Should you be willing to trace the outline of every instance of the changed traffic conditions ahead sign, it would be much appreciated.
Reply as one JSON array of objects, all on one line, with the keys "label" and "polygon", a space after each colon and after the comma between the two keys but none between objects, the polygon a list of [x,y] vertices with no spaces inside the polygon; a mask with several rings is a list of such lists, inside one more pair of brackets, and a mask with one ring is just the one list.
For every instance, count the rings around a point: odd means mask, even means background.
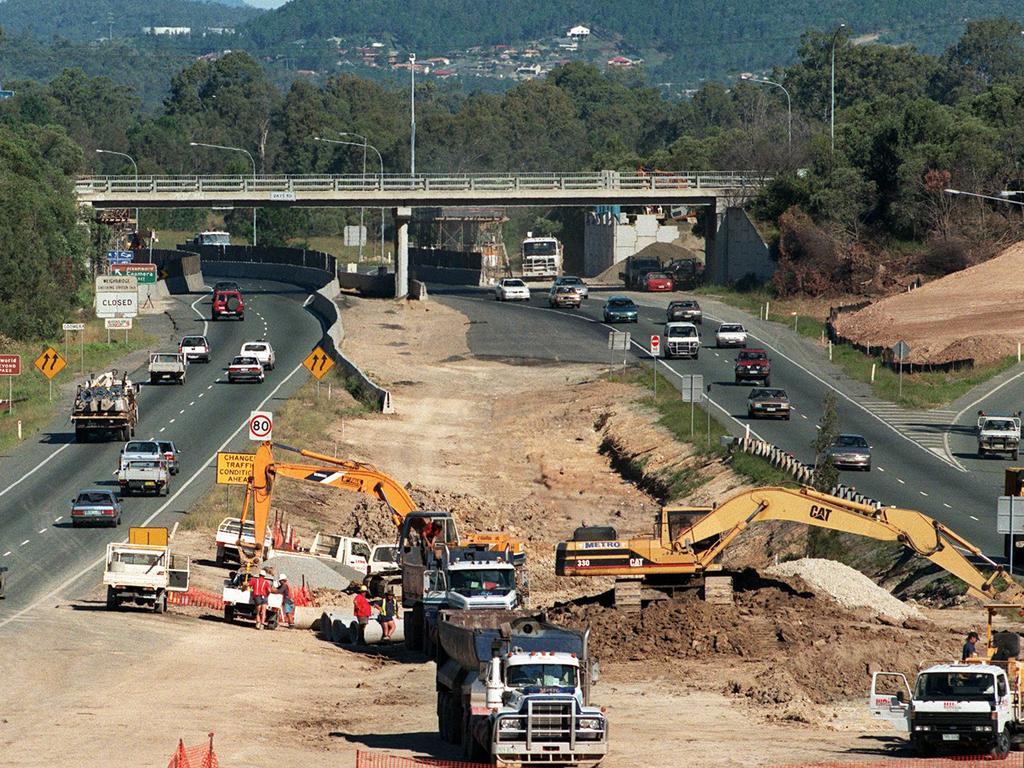
[{"label": "changed traffic conditions ahead sign", "polygon": [[65,359],[52,347],[47,347],[34,362],[35,367],[48,379],[51,379],[59,373],[67,364]]},{"label": "changed traffic conditions ahead sign", "polygon": [[335,364],[333,360],[321,347],[317,346],[307,357],[302,363],[318,381],[333,368]]},{"label": "changed traffic conditions ahead sign", "polygon": [[217,452],[217,466],[216,483],[221,484],[246,485],[253,473],[254,459],[254,454],[243,453]]},{"label": "changed traffic conditions ahead sign", "polygon": [[249,439],[255,441],[268,441],[272,439],[273,417],[272,412],[260,411],[252,411],[248,422],[249,428]]}]

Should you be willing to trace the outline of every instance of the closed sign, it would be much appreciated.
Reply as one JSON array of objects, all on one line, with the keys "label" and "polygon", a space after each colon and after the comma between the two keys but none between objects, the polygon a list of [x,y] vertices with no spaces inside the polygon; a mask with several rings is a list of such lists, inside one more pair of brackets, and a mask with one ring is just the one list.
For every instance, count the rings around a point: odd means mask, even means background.
[{"label": "closed sign", "polygon": [[138,316],[138,294],[137,290],[129,292],[110,292],[98,293],[96,299],[96,313],[98,318],[126,318]]}]

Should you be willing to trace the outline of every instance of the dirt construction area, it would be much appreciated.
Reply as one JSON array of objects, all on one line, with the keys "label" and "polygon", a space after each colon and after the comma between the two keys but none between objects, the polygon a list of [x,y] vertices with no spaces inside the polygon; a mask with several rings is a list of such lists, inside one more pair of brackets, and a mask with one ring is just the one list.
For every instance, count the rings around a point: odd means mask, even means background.
[{"label": "dirt construction area", "polygon": [[[902,753],[901,740],[889,727],[869,718],[865,704],[872,670],[895,669],[912,675],[919,663],[954,658],[966,627],[982,628],[981,609],[922,610],[896,602],[875,585],[812,560],[768,575],[766,567],[782,554],[800,556],[802,533],[779,531],[737,542],[728,565],[739,571],[734,606],[710,606],[689,594],[628,615],[608,605],[606,580],[556,578],[553,546],[581,524],[614,525],[621,534],[649,532],[661,501],[648,493],[650,477],[696,466],[706,481],[687,498],[705,504],[743,486],[743,481],[718,459],[694,454],[657,424],[637,388],[607,381],[597,365],[522,365],[474,358],[466,344],[467,318],[434,302],[354,301],[344,313],[347,354],[393,392],[397,413],[391,417],[344,408],[304,438],[304,446],[372,464],[407,483],[421,507],[451,509],[464,530],[507,530],[527,541],[532,603],[560,623],[591,628],[591,646],[602,668],[592,699],[607,709],[611,737],[607,768],[688,765],[738,766],[854,762]],[[398,644],[358,651],[329,644],[309,630],[254,631],[250,626],[225,624],[216,610],[175,607],[164,617],[140,610],[107,612],[98,587],[89,597],[38,610],[2,638],[0,750],[2,766],[165,766],[179,738],[198,744],[213,730],[220,766],[353,765],[357,749],[456,759],[458,751],[436,736],[434,666]],[[388,512],[372,499],[296,482],[279,486],[273,503],[307,542],[315,530],[363,535],[374,543],[394,539]],[[213,590],[225,573],[213,563],[213,532],[197,524],[178,537],[176,548],[194,556],[196,583]],[[293,445],[302,403],[274,424]],[[619,471],[624,464],[641,468],[640,477]]]},{"label": "dirt construction area", "polygon": [[919,289],[885,298],[857,312],[840,315],[834,324],[841,335],[856,342],[875,347],[890,347],[902,338],[912,347],[907,361],[938,363],[973,358],[978,365],[996,362],[1017,351],[1017,344],[1024,336],[1024,308],[1019,301],[1024,288],[1024,244],[1018,242],[993,259],[926,284]]}]

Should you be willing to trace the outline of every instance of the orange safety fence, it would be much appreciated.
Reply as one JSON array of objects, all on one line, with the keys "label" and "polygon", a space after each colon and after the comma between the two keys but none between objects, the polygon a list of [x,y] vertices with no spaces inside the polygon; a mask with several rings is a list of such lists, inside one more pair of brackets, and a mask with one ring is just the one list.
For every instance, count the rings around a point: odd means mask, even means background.
[{"label": "orange safety fence", "polygon": [[188,747],[184,746],[183,740],[179,740],[178,746],[168,764],[168,768],[218,768],[218,760],[213,748],[213,742],[214,732],[209,732],[208,741],[200,745]]},{"label": "orange safety fence", "polygon": [[991,756],[950,756],[934,758],[890,758],[880,757],[865,761],[839,762],[824,762],[789,764],[782,766],[777,766],[773,768],[1020,768],[1024,763],[1024,756],[1019,753],[1011,753],[1011,755],[1003,759]]},{"label": "orange safety fence", "polygon": [[183,592],[168,592],[168,602],[173,605],[202,607],[217,610],[223,610],[224,606],[224,602],[221,596],[192,587]]},{"label": "orange safety fence", "polygon": [[475,763],[428,758],[397,756],[388,753],[376,752],[356,751],[356,768],[494,768],[489,764]]}]

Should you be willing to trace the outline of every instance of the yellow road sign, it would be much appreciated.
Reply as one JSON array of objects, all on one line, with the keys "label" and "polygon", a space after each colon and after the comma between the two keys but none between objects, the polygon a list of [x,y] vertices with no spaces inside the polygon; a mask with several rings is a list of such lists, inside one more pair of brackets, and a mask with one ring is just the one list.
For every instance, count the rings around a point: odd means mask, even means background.
[{"label": "yellow road sign", "polygon": [[52,347],[47,347],[44,351],[34,362],[35,367],[47,378],[51,379],[59,373],[67,364],[66,360]]},{"label": "yellow road sign", "polygon": [[216,480],[217,484],[225,484],[246,485],[253,472],[254,454],[243,453],[217,452],[217,473]]},{"label": "yellow road sign", "polygon": [[321,348],[318,345],[307,357],[302,363],[316,379],[321,379],[335,364],[332,358]]}]

